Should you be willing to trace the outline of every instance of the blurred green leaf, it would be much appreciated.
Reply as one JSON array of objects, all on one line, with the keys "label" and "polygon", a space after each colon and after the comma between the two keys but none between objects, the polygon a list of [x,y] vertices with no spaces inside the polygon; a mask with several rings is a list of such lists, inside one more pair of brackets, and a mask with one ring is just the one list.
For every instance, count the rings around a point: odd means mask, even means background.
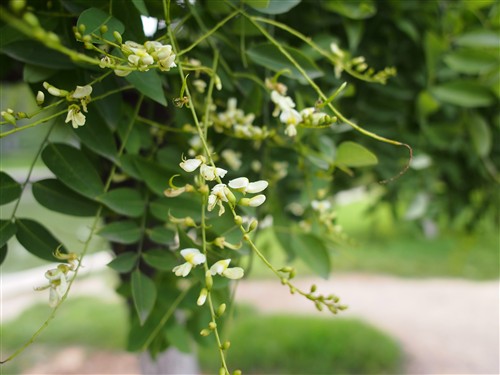
[{"label": "blurred green leaf", "polygon": [[153,249],[146,252],[145,251],[142,255],[143,260],[150,266],[156,269],[163,271],[169,271],[171,272],[173,268],[179,264],[179,262],[175,256],[172,252],[166,249]]},{"label": "blurred green leaf", "polygon": [[17,230],[17,227],[15,223],[9,220],[0,220],[0,247],[2,247],[7,243],[10,238],[14,236]]},{"label": "blurred green leaf", "polygon": [[262,13],[266,14],[270,14],[272,15],[285,13],[299,4],[302,0],[245,0],[244,2],[251,7],[256,10]]},{"label": "blurred green leaf", "polygon": [[0,247],[0,265],[4,263],[2,262],[6,259],[7,251],[8,253],[8,248],[7,244],[4,244],[4,245]]},{"label": "blurred green leaf", "polygon": [[39,43],[34,41],[29,40],[27,41],[22,41],[14,42],[2,47],[0,51],[14,59],[25,63],[57,70],[73,69],[75,66],[68,57],[52,49],[48,49]]},{"label": "blurred green leaf", "polygon": [[169,342],[173,345],[180,351],[184,353],[191,353],[191,336],[189,332],[184,325],[178,324],[173,324],[166,327],[165,332],[166,337]]},{"label": "blurred green leaf", "polygon": [[444,58],[445,63],[452,69],[459,73],[474,74],[479,74],[484,73],[496,67],[498,70],[499,59],[491,54],[481,50],[460,50],[449,53]]},{"label": "blurred green leaf", "polygon": [[131,271],[136,265],[139,254],[135,252],[125,252],[115,257],[112,261],[107,264],[107,266],[116,271],[120,273],[127,273]]},{"label": "blurred green leaf", "polygon": [[485,29],[480,29],[465,33],[457,37],[454,42],[458,45],[464,47],[477,48],[487,48],[500,49],[500,34],[496,31]]},{"label": "blurred green leaf", "polygon": [[95,215],[98,209],[99,205],[93,201],[83,196],[76,193],[72,190],[68,188],[57,179],[47,179],[45,180],[38,181],[32,185],[32,192],[37,202],[43,206],[53,211],[75,216],[79,216],[86,217]]},{"label": "blurred green leaf", "polygon": [[134,305],[136,309],[141,325],[146,321],[152,310],[156,300],[157,293],[155,284],[149,277],[144,274],[137,268],[132,274],[131,282],[132,290],[132,294]]},{"label": "blurred green leaf", "polygon": [[[125,27],[122,22],[117,19],[116,18],[100,9],[94,8],[89,8],[81,13],[77,22],[77,26],[79,29],[81,25],[85,25],[85,30],[81,35],[92,35],[90,34],[100,35],[107,40],[114,41],[113,32],[116,31],[121,34],[125,31]],[[106,25],[108,29],[104,34],[100,34],[100,30],[103,25]],[[101,44],[103,42],[93,36],[92,42]]]},{"label": "blurred green leaf", "polygon": [[[16,221],[17,230],[16,237],[20,244],[30,253],[42,259],[53,262],[58,260],[53,255],[56,250],[62,243],[54,237],[43,225],[36,221],[29,219],[17,219]],[[60,248],[60,251],[66,252],[65,248]]]},{"label": "blurred green leaf", "polygon": [[329,254],[325,245],[319,238],[311,234],[302,233],[294,235],[290,243],[292,251],[296,254],[297,257],[304,261],[310,268],[310,269],[321,277],[326,279],[329,276],[331,267]]},{"label": "blurred green leaf", "polygon": [[[291,72],[283,74],[291,78],[298,79],[300,82],[305,83],[305,79],[302,75],[288,59],[271,43],[266,43],[253,46],[247,50],[247,54],[252,61],[257,64],[276,72],[287,68]],[[296,49],[289,47],[284,47],[284,48],[306,72],[311,79],[314,79],[323,76],[323,72],[319,68],[311,59]]]},{"label": "blurred green leaf", "polygon": [[476,113],[472,113],[468,118],[466,122],[467,128],[471,137],[472,143],[477,154],[481,157],[485,157],[489,155],[491,151],[492,147],[492,136],[491,131],[488,124],[484,118],[480,115]]},{"label": "blurred green leaf", "polygon": [[133,72],[124,78],[140,92],[151,99],[164,106],[167,106],[167,103],[162,85],[162,79],[155,70],[150,70],[146,72]]},{"label": "blurred green leaf", "polygon": [[168,221],[169,213],[176,218],[183,218],[189,216],[195,220],[199,219],[201,215],[198,197],[184,197],[183,195],[173,198],[169,198],[165,197],[157,199],[150,204],[150,210],[152,215],[156,218],[163,221]]},{"label": "blurred green leaf", "polygon": [[47,167],[56,175],[60,181],[73,190],[89,198],[95,198],[104,192],[104,186],[99,175],[93,165],[84,154],[80,150],[68,145],[59,143],[51,143],[46,146],[42,152],[42,159]]},{"label": "blurred green leaf", "polygon": [[349,141],[341,143],[338,147],[335,160],[335,164],[340,166],[353,167],[361,167],[375,165],[379,162],[376,155],[360,144]]},{"label": "blurred green leaf", "polygon": [[113,211],[126,216],[135,217],[140,217],[144,212],[146,202],[138,191],[130,188],[117,188],[97,197],[96,200],[104,204]]},{"label": "blurred green leaf", "polygon": [[146,231],[150,239],[154,242],[160,244],[170,244],[174,241],[175,237],[175,233],[173,230],[166,228],[163,226],[157,226],[153,228]]},{"label": "blurred green leaf", "polygon": [[124,244],[130,244],[138,242],[142,236],[142,232],[140,227],[133,221],[117,221],[109,224],[105,226],[98,231],[98,234],[102,237],[112,242]]},{"label": "blurred green leaf", "polygon": [[455,80],[446,82],[438,86],[431,87],[429,90],[434,97],[443,102],[467,108],[486,107],[494,103],[494,97],[490,91],[478,82],[476,81]]},{"label": "blurred green leaf", "polygon": [[351,0],[347,1],[343,0],[331,0],[327,1],[322,2],[323,7],[329,10],[337,13],[343,16],[351,19],[360,20],[364,19],[369,18],[376,14],[377,9],[375,3],[371,0]]},{"label": "blurred green leaf", "polygon": [[173,175],[172,171],[168,170],[158,163],[144,158],[138,157],[134,159],[134,163],[138,172],[144,181],[151,190],[155,193],[160,196],[164,196],[164,190],[168,188],[168,180],[169,176]]},{"label": "blurred green leaf", "polygon": [[144,0],[132,0],[132,2],[137,9],[141,14],[141,15],[148,16],[149,16],[149,13],[145,3]]},{"label": "blurred green leaf", "polygon": [[23,81],[30,83],[36,83],[44,81],[55,74],[57,70],[50,68],[29,64],[25,64],[23,70]]},{"label": "blurred green leaf", "polygon": [[0,205],[4,205],[17,199],[21,196],[22,190],[21,185],[18,183],[10,176],[6,173],[0,170]]}]

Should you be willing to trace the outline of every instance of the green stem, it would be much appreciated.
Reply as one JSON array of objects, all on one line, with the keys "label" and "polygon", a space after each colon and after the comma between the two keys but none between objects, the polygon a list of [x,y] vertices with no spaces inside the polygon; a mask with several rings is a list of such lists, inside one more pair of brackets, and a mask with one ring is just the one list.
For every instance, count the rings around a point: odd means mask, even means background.
[{"label": "green stem", "polygon": [[68,108],[52,115],[25,126],[17,128],[14,128],[8,131],[1,133],[0,134],[0,138],[2,138],[11,134],[16,133],[23,130],[34,127],[38,125],[46,122],[63,114],[68,112]]}]

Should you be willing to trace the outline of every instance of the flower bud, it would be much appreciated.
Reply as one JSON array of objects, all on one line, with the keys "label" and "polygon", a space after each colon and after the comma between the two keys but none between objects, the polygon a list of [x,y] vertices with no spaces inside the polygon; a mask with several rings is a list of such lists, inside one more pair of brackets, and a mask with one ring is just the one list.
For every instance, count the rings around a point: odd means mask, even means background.
[{"label": "flower bud", "polygon": [[314,283],[313,285],[311,285],[310,289],[310,293],[314,293],[317,289],[317,287]]},{"label": "flower bud", "polygon": [[217,326],[217,324],[213,321],[211,321],[208,326],[210,330],[215,330]]},{"label": "flower bud", "polygon": [[221,349],[224,350],[225,350],[229,349],[230,345],[230,341],[226,341],[221,345]]},{"label": "flower bud", "polygon": [[219,370],[219,375],[227,375],[227,373],[224,367],[221,367]]},{"label": "flower bud", "polygon": [[12,114],[7,111],[1,111],[0,113],[3,118],[9,123],[13,125],[16,125],[16,119]]},{"label": "flower bud", "polygon": [[42,91],[38,91],[36,98],[36,101],[39,106],[42,106],[44,102],[45,98],[45,96],[43,92]]},{"label": "flower bud", "polygon": [[39,23],[38,18],[32,13],[28,12],[23,15],[23,17],[24,21],[32,27],[35,28],[40,26]]},{"label": "flower bud", "polygon": [[24,0],[11,0],[10,3],[10,7],[13,12],[18,14],[19,13],[24,9],[26,5],[26,1]]},{"label": "flower bud", "polygon": [[212,331],[206,328],[200,331],[200,335],[205,337],[209,335],[210,335],[211,332]]},{"label": "flower bud", "polygon": [[238,369],[239,370],[235,370],[233,373],[233,375],[242,375],[242,371]]},{"label": "flower bud", "polygon": [[100,33],[103,34],[107,32],[108,30],[108,29],[107,25],[102,25],[100,28]]},{"label": "flower bud", "polygon": [[208,292],[209,291],[205,288],[202,288],[202,289],[198,298],[197,303],[198,306],[202,306],[205,302],[207,298]]},{"label": "flower bud", "polygon": [[247,232],[250,232],[254,230],[258,227],[258,221],[255,219],[253,219],[249,225]]},{"label": "flower bud", "polygon": [[211,274],[210,271],[207,271],[205,275],[205,282],[207,290],[210,291],[213,285],[213,279]]},{"label": "flower bud", "polygon": [[219,317],[223,315],[226,309],[226,304],[224,303],[222,303],[218,308],[216,312],[216,316]]},{"label": "flower bud", "polygon": [[242,225],[243,221],[242,217],[238,215],[237,214],[234,218],[234,220],[235,224],[239,226]]},{"label": "flower bud", "polygon": [[121,45],[122,43],[122,38],[121,34],[117,31],[114,31],[113,34],[113,36],[117,42],[117,43]]}]

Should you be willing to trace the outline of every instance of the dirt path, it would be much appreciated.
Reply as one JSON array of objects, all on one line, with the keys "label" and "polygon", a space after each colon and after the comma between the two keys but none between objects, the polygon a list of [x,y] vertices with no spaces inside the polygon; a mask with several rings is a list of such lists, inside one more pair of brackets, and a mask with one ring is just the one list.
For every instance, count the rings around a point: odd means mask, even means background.
[{"label": "dirt path", "polygon": [[[448,279],[404,279],[386,276],[358,274],[335,275],[331,280],[303,279],[296,281],[297,285],[307,290],[312,283],[317,283],[318,291],[328,294],[332,292],[341,297],[342,301],[351,307],[341,315],[345,317],[359,317],[390,334],[401,343],[406,355],[405,374],[499,374],[499,281],[478,282]],[[274,280],[265,280],[241,283],[237,293],[237,301],[250,303],[265,313],[280,312],[329,315],[316,311],[313,304],[307,299],[288,294],[287,289]]]}]

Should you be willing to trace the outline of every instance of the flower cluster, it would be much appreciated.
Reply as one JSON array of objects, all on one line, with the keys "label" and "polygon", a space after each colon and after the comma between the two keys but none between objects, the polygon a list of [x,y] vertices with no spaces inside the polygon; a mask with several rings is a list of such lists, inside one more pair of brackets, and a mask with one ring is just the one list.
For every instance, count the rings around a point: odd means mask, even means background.
[{"label": "flower cluster", "polygon": [[[197,249],[195,248],[187,248],[180,251],[181,255],[186,261],[186,262],[173,268],[173,272],[178,276],[186,277],[191,271],[195,267],[206,262],[206,256]],[[232,259],[222,259],[213,264],[207,272],[211,276],[220,275],[232,279],[239,279],[243,277],[245,271],[240,267],[235,267],[229,268],[229,265]]]},{"label": "flower cluster", "polygon": [[[157,67],[162,71],[169,71],[171,68],[176,67],[175,60],[176,55],[173,52],[172,46],[168,44],[165,45],[156,41],[147,41],[143,44],[140,44],[133,41],[127,41],[121,45],[121,49],[126,58],[127,58],[128,66],[137,68],[137,70],[144,71],[148,71],[153,65],[157,64]],[[101,59],[100,68],[112,67],[115,64],[110,56],[106,56]],[[114,71],[116,75],[123,77],[131,73],[132,70],[116,68]]]},{"label": "flower cluster", "polygon": [[266,127],[259,127],[252,124],[255,119],[255,115],[253,113],[245,114],[242,109],[237,108],[237,102],[236,98],[229,98],[227,104],[226,111],[218,113],[214,118],[214,128],[217,132],[221,133],[228,130],[238,138],[257,140],[263,140],[270,134]]},{"label": "flower cluster", "polygon": [[[81,104],[69,104],[68,111],[65,123],[71,122],[73,128],[77,128],[84,125],[86,121],[86,116],[81,112],[88,112],[87,105],[91,99],[92,88],[91,85],[77,86],[75,90],[70,92],[56,87],[47,82],[43,82],[43,86],[47,91],[50,94],[57,97],[65,97],[68,102],[78,102]],[[39,91],[36,98],[37,104],[42,105],[45,98],[43,92]]]},{"label": "flower cluster", "polygon": [[[314,107],[309,107],[305,108],[299,112],[295,109],[296,105],[292,98],[286,95],[286,85],[280,84],[279,89],[273,89],[271,92],[271,100],[276,104],[273,113],[274,118],[279,116],[279,121],[286,125],[285,132],[289,137],[293,137],[297,135],[297,131],[296,127],[299,125],[312,126],[321,126],[330,124],[336,121],[335,117],[331,118],[328,114],[319,111]],[[276,85],[272,87],[276,88]]]},{"label": "flower cluster", "polygon": [[51,307],[55,307],[63,297],[67,291],[69,284],[69,273],[76,270],[78,263],[78,257],[73,253],[66,254],[57,249],[54,255],[57,259],[66,261],[69,263],[64,263],[58,264],[56,268],[48,270],[45,275],[49,282],[48,285],[40,287],[36,287],[35,290],[40,291],[50,288],[49,300],[49,304]]}]

